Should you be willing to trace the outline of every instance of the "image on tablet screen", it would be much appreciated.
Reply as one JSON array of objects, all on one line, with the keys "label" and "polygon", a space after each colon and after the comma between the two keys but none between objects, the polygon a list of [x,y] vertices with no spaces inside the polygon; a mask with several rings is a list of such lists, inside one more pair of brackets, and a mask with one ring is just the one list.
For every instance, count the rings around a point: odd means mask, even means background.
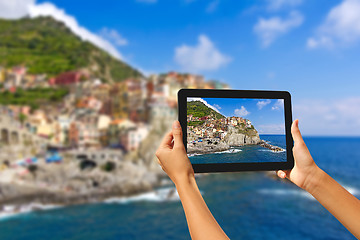
[{"label": "image on tablet screen", "polygon": [[187,151],[190,161],[194,164],[219,163],[268,162],[286,162],[286,147],[285,126],[284,103],[284,99],[255,99],[233,98],[207,98],[187,97]]}]

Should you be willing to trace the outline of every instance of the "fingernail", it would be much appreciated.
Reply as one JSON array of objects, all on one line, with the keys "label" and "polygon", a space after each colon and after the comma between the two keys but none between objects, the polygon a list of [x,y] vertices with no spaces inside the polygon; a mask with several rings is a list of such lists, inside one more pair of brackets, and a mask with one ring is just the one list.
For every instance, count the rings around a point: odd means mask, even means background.
[{"label": "fingernail", "polygon": [[285,173],[283,172],[281,172],[280,175],[281,178],[285,178]]},{"label": "fingernail", "polygon": [[179,121],[175,121],[173,124],[173,128],[177,129],[181,128]]}]

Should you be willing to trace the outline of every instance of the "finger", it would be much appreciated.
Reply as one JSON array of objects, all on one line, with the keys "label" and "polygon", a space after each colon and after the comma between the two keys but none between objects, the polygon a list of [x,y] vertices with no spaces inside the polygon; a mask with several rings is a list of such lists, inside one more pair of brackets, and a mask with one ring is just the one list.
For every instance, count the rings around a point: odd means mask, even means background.
[{"label": "finger", "polygon": [[300,132],[298,125],[299,120],[297,118],[293,123],[291,129],[292,136],[294,141],[296,142],[294,143],[298,143],[303,142],[303,139]]},{"label": "finger", "polygon": [[173,135],[172,131],[170,132],[168,132],[164,137],[160,145],[160,147],[165,148],[170,148],[171,146],[172,141],[173,139]]},{"label": "finger", "polygon": [[182,132],[181,126],[179,122],[180,121],[175,121],[172,126],[172,132],[174,139],[174,148],[180,148],[184,147],[183,143]]},{"label": "finger", "polygon": [[283,179],[286,177],[286,173],[282,170],[278,170],[277,173],[278,177],[282,178]]}]

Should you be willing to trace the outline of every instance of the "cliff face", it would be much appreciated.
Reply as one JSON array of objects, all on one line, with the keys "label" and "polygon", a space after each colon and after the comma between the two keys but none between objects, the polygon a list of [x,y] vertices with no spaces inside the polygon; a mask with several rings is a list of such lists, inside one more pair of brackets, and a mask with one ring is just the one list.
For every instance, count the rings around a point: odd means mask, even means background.
[{"label": "cliff face", "polygon": [[252,129],[244,133],[242,133],[238,130],[230,127],[228,133],[224,139],[225,142],[230,146],[238,146],[254,144],[259,144],[260,142],[260,138],[258,132],[254,129]]},{"label": "cliff face", "polygon": [[260,138],[257,134],[257,136],[250,136],[243,134],[233,134],[226,139],[226,143],[230,146],[240,146],[245,145],[256,144],[260,143]]}]

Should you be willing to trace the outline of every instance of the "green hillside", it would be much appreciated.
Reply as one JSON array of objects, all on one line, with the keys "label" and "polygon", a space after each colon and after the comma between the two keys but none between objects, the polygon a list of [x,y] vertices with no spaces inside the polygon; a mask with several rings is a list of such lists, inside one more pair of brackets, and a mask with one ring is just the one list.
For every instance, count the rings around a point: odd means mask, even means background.
[{"label": "green hillside", "polygon": [[192,102],[187,102],[187,115],[192,115],[195,117],[201,117],[208,116],[210,115],[215,117],[216,119],[225,118],[223,115],[208,107],[203,103],[200,101],[190,101]]},{"label": "green hillside", "polygon": [[86,68],[96,76],[108,82],[119,81],[131,77],[138,77],[143,75],[140,72],[125,63],[114,58],[104,51],[89,42],[81,40],[78,36],[73,33],[61,22],[59,22],[50,17],[40,17],[32,19],[26,18],[15,20],[8,20],[0,19],[0,65],[8,67],[23,64],[29,68],[28,71],[35,74],[42,73],[47,73],[50,77],[63,72],[74,70],[81,68]]}]

